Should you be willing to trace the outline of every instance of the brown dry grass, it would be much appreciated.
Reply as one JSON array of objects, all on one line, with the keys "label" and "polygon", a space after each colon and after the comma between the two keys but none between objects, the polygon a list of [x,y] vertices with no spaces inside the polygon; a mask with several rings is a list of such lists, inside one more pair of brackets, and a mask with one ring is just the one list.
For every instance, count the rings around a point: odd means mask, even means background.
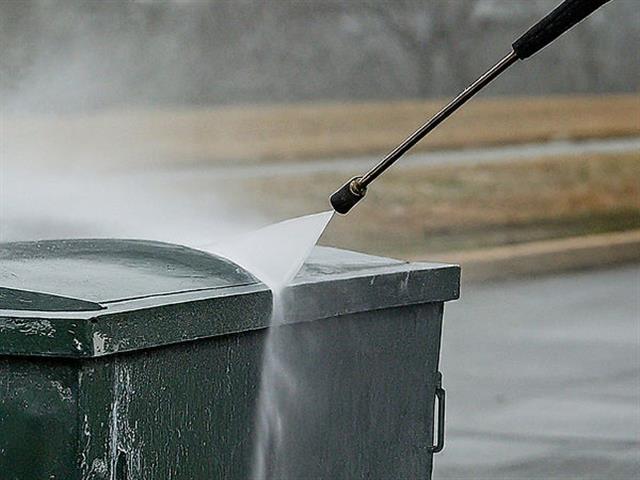
[{"label": "brown dry grass", "polygon": [[[445,100],[439,101],[412,101],[231,107],[208,109],[112,112],[89,116],[72,115],[51,117],[3,118],[2,133],[6,153],[15,147],[33,158],[40,156],[74,162],[96,162],[169,163],[281,161],[384,153],[397,144],[443,105]],[[417,150],[467,147],[564,139],[602,138],[640,135],[640,95],[611,95],[607,96],[570,96],[478,99],[471,102],[418,146]]]},{"label": "brown dry grass", "polygon": [[[333,222],[325,237],[325,243],[381,254],[407,256],[454,249],[482,247],[590,233],[640,228],[640,152],[625,154],[551,158],[529,162],[456,167],[417,167],[392,170],[372,187],[366,199],[348,216]],[[234,187],[251,194],[247,201],[251,206],[259,205],[271,216],[284,218],[327,209],[327,195],[345,181],[341,174],[324,174],[307,177],[263,180],[248,180]]]}]

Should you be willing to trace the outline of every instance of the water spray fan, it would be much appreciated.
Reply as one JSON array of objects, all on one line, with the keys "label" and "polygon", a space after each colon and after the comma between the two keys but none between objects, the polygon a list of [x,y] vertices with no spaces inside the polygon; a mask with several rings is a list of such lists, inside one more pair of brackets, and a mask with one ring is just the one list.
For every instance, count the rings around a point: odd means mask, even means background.
[{"label": "water spray fan", "polygon": [[448,104],[383,158],[377,165],[363,175],[351,179],[330,197],[330,201],[335,211],[341,214],[346,214],[365,196],[368,186],[423,138],[433,130],[483,88],[508,68],[519,60],[527,59],[542,49],[610,0],[566,0],[533,26],[512,44],[512,50],[492,67],[460,93]]}]

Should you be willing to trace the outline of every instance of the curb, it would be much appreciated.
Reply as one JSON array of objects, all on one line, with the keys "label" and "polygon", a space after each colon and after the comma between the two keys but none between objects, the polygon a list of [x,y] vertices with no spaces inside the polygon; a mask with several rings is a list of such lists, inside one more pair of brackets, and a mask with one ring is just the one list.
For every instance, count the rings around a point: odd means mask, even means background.
[{"label": "curb", "polygon": [[[555,240],[541,241],[515,245],[470,251],[448,252],[434,256],[429,256],[429,260],[460,264],[462,268],[462,277],[464,282],[473,282],[502,279],[608,266],[640,261],[640,229],[624,232],[592,235]],[[424,260],[414,256],[411,260]]]}]

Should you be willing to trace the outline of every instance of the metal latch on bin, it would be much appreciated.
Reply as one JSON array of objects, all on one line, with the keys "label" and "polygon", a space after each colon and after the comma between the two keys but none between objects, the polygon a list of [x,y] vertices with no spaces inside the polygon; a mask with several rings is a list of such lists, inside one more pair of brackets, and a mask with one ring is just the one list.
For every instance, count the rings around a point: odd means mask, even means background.
[{"label": "metal latch on bin", "polygon": [[445,431],[445,391],[442,385],[442,376],[441,372],[436,372],[436,384],[435,395],[437,406],[437,422],[436,443],[429,448],[432,453],[438,453],[442,451],[444,447]]}]

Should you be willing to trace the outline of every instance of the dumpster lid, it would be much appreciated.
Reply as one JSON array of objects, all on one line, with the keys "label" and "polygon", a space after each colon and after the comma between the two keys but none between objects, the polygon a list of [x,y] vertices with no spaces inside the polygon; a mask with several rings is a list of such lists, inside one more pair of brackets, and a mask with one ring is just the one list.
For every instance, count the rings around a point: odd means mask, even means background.
[{"label": "dumpster lid", "polygon": [[[153,241],[100,239],[78,239],[0,243],[0,354],[75,357],[98,356],[268,327],[272,308],[272,295],[268,288],[248,272],[226,259],[186,247]],[[352,313],[407,304],[451,300],[459,295],[459,270],[458,266],[439,264],[414,264],[318,246],[284,295],[287,303],[285,322],[309,321]]]},{"label": "dumpster lid", "polygon": [[[44,292],[70,299],[82,299],[72,310],[92,309],[101,309],[99,304],[198,289],[223,287],[256,283],[256,279],[246,271],[227,260],[219,258],[212,262],[209,254],[177,245],[137,240],[81,240],[69,240],[30,242],[19,242],[0,245],[0,287],[9,287],[16,290]],[[49,302],[39,302],[31,307],[27,304],[23,309],[40,310],[51,310]],[[10,300],[10,296],[0,297],[0,308],[6,308],[3,301]]]}]

